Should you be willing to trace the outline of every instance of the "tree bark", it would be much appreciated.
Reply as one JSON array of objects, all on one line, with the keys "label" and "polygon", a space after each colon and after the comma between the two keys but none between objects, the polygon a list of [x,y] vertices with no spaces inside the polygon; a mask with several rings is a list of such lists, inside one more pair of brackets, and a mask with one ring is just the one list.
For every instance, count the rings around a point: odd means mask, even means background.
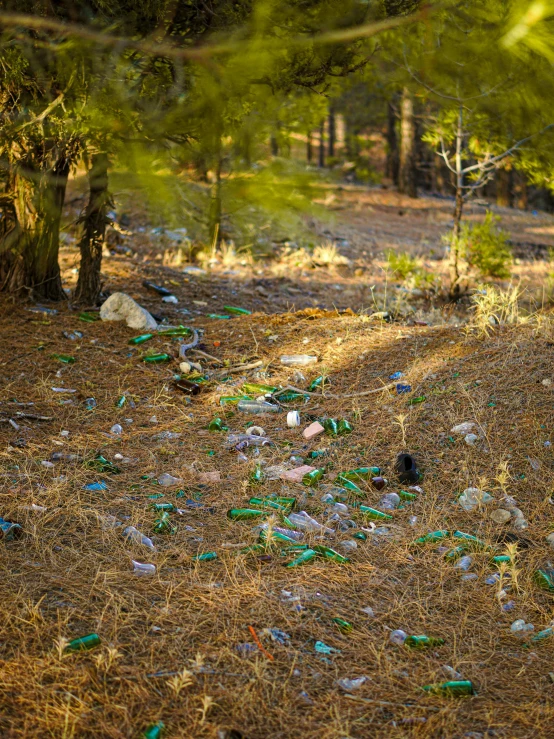
[{"label": "tree bark", "polygon": [[512,194],[511,190],[512,184],[512,169],[508,170],[503,168],[497,170],[496,177],[496,204],[501,207],[512,207]]},{"label": "tree bark", "polygon": [[386,165],[386,175],[393,183],[397,187],[399,183],[399,162],[398,139],[396,129],[397,115],[393,105],[390,101],[387,105],[387,129],[386,138],[387,142]]},{"label": "tree bark", "polygon": [[270,136],[270,148],[272,156],[278,156],[279,154],[279,148],[278,141],[276,136],[273,132]]},{"label": "tree bark", "polygon": [[399,177],[398,191],[413,198],[417,197],[415,165],[415,134],[413,100],[412,95],[408,89],[404,88],[402,97],[401,108],[401,135],[400,154]]},{"label": "tree bark", "polygon": [[311,163],[313,159],[312,132],[310,131],[307,132],[306,143],[306,153],[307,163]]},{"label": "tree bark", "polygon": [[335,115],[334,110],[330,108],[328,116],[328,153],[329,157],[335,157],[336,128]]},{"label": "tree bark", "polygon": [[83,231],[80,243],[81,258],[78,281],[75,294],[75,302],[94,306],[98,301],[102,286],[100,276],[103,246],[107,221],[107,211],[112,202],[108,190],[108,154],[100,153],[92,157],[91,167],[88,173],[89,189],[89,201],[81,220],[83,224]]},{"label": "tree bark", "polygon": [[0,274],[2,281],[0,289],[9,292],[18,292],[26,289],[33,298],[56,301],[67,298],[62,286],[58,260],[60,223],[70,165],[69,159],[62,155],[52,168],[44,170],[25,162],[25,175],[20,171],[15,172],[11,181],[8,196],[12,203],[6,210],[10,225],[0,241],[0,255],[1,259]]},{"label": "tree bark", "polygon": [[320,125],[319,132],[319,140],[318,163],[318,168],[325,168],[325,122],[326,121],[322,120]]},{"label": "tree bark", "polygon": [[214,182],[212,183],[209,216],[209,223],[210,237],[212,244],[214,250],[218,248],[221,241],[222,201],[221,182],[222,160],[220,155],[216,165]]},{"label": "tree bark", "polygon": [[464,185],[463,162],[462,157],[464,136],[463,125],[463,107],[459,108],[456,136],[456,154],[455,158],[456,180],[456,196],[454,214],[454,220],[449,258],[450,297],[454,300],[458,300],[467,287],[467,266],[462,254],[460,241],[464,199]]}]

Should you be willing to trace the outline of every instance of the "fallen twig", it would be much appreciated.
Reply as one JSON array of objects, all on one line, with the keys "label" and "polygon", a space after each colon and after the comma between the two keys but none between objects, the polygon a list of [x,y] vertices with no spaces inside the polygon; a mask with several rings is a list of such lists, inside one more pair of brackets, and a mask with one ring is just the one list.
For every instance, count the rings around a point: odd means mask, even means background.
[{"label": "fallen twig", "polygon": [[223,370],[220,374],[226,374],[237,373],[263,366],[264,362],[260,360],[255,362],[248,364],[235,367]]},{"label": "fallen twig", "polygon": [[274,661],[274,657],[264,648],[259,638],[256,633],[255,629],[249,624],[248,628],[256,644],[260,650],[269,660]]},{"label": "fallen twig", "polygon": [[[17,412],[14,417],[33,420],[42,421],[48,422],[53,420],[53,417],[41,416],[34,414],[29,414],[21,412]],[[0,418],[0,423],[10,423],[11,419],[6,417]]]},{"label": "fallen twig", "polygon": [[224,362],[216,357],[213,356],[203,351],[196,348],[190,350],[197,354],[198,354],[208,359],[216,362],[220,364],[224,364]]},{"label": "fallen twig", "polygon": [[274,397],[284,393],[284,392],[291,391],[301,393],[305,395],[314,396],[324,399],[326,398],[335,399],[358,397],[369,395],[390,389],[396,386],[396,382],[393,382],[378,388],[357,393],[339,395],[328,393],[322,393],[320,392],[316,393],[303,390],[294,386],[288,385],[274,393],[273,394]]}]

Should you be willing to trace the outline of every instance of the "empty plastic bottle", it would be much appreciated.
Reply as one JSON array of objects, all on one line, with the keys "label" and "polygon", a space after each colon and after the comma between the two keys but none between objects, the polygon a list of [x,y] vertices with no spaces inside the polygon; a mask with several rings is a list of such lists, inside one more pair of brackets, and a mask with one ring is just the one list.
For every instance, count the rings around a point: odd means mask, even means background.
[{"label": "empty plastic bottle", "polygon": [[436,683],[423,686],[423,690],[427,692],[442,694],[461,695],[470,695],[474,694],[474,689],[471,681],[463,680],[458,680],[454,681],[449,681],[442,683]]},{"label": "empty plastic bottle", "polygon": [[6,521],[2,518],[0,518],[0,538],[9,541],[20,538],[23,534],[23,528],[19,524]]},{"label": "empty plastic bottle", "polygon": [[513,633],[522,636],[534,630],[534,625],[530,623],[526,623],[524,619],[518,619],[511,624],[510,629]]},{"label": "empty plastic bottle", "polygon": [[110,432],[115,435],[121,435],[123,431],[123,427],[119,424],[115,424],[111,427]]},{"label": "empty plastic bottle", "polygon": [[124,529],[122,533],[125,538],[134,543],[138,543],[143,545],[155,551],[155,547],[151,539],[143,534],[133,526],[129,526]]},{"label": "empty plastic bottle", "polygon": [[242,399],[237,403],[237,409],[241,412],[252,414],[261,415],[272,413],[277,413],[281,410],[279,406],[266,401]]},{"label": "empty plastic bottle", "polygon": [[304,355],[285,355],[281,356],[280,360],[283,365],[290,366],[307,366],[318,362],[317,356],[302,354]]},{"label": "empty plastic bottle", "polygon": [[299,511],[301,512],[289,514],[288,521],[294,526],[302,530],[307,531],[314,532],[333,533],[333,530],[324,526],[311,517],[304,511]]},{"label": "empty plastic bottle", "polygon": [[347,553],[351,553],[355,551],[358,547],[357,542],[353,539],[344,540],[340,542],[339,546],[341,550]]},{"label": "empty plastic bottle", "polygon": [[387,493],[381,497],[379,503],[379,507],[385,510],[393,510],[397,508],[400,502],[401,498],[397,493]]},{"label": "empty plastic bottle", "polygon": [[459,561],[455,565],[456,568],[462,571],[467,571],[470,567],[473,561],[472,557],[468,555],[464,555],[466,556],[461,557]]},{"label": "empty plastic bottle", "polygon": [[392,631],[389,636],[389,641],[396,645],[403,645],[406,640],[409,636],[403,630],[399,629]]},{"label": "empty plastic bottle", "polygon": [[353,679],[345,678],[337,680],[337,685],[347,692],[350,692],[354,690],[358,690],[369,678],[365,676]]},{"label": "empty plastic bottle", "polygon": [[341,515],[348,515],[349,511],[349,510],[348,506],[342,503],[338,502],[334,504],[332,508],[331,507],[332,512],[337,513]]},{"label": "empty plastic bottle", "polygon": [[164,473],[158,477],[158,482],[161,486],[166,487],[176,486],[182,482],[182,479],[173,476],[167,473]]},{"label": "empty plastic bottle", "polygon": [[93,633],[71,640],[65,647],[65,651],[73,652],[80,651],[84,651],[93,648],[101,643],[101,640],[98,634]]},{"label": "empty plastic bottle", "polygon": [[142,576],[154,575],[156,572],[156,567],[154,564],[146,563],[141,563],[135,560],[131,560],[133,567],[133,572],[135,575]]}]

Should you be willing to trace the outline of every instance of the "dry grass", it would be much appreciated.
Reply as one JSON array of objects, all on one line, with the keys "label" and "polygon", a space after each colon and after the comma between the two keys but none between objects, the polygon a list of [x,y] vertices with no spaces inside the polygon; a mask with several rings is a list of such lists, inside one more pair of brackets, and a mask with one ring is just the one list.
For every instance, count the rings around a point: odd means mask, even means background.
[{"label": "dry grass", "polygon": [[[21,421],[20,432],[3,423],[1,516],[22,523],[25,538],[0,544],[1,602],[0,728],[4,737],[134,737],[155,721],[164,720],[168,736],[329,739],[376,737],[549,737],[554,713],[550,699],[554,639],[526,650],[508,627],[518,617],[545,629],[552,619],[552,597],[532,584],[532,572],[553,555],[544,539],[551,530],[552,452],[543,443],[551,439],[553,386],[541,383],[552,376],[552,324],[547,317],[536,325],[496,327],[485,340],[451,327],[378,326],[356,316],[314,311],[194,323],[205,328],[205,350],[229,361],[263,359],[269,382],[287,384],[293,374],[277,362],[280,353],[316,352],[321,361],[306,374],[309,380],[326,370],[334,394],[362,391],[387,382],[389,374],[400,369],[414,390],[411,396],[386,393],[347,400],[315,399],[313,414],[347,417],[355,427],[353,435],[303,446],[299,429],[287,429],[282,415],[260,420],[275,445],[260,452],[267,464],[285,462],[293,449],[328,448],[333,473],[367,463],[383,466],[391,491],[397,489],[392,468],[396,454],[406,448],[417,454],[426,475],[418,502],[395,514],[391,537],[368,537],[345,567],[318,560],[294,571],[275,550],[269,562],[237,553],[240,545],[257,541],[250,522],[229,522],[226,509],[244,505],[252,491],[246,481],[256,458],[245,464],[223,448],[224,436],[204,430],[213,415],[222,415],[216,383],[188,404],[170,388],[174,366],[146,366],[126,341],[135,333],[121,325],[85,324],[65,309],[51,319],[3,304],[2,415],[28,409],[12,402],[35,402],[30,411],[54,416],[52,423]],[[494,505],[468,513],[455,504],[455,494],[484,480],[497,501],[504,492],[514,496],[529,522],[529,549],[520,548],[501,578],[517,605],[511,613],[501,611],[497,586],[483,583],[493,570],[485,553],[474,553],[476,580],[465,582],[433,545],[413,550],[412,539],[436,528],[461,529],[493,543],[502,529],[488,517]],[[178,529],[174,536],[154,536],[157,553],[124,541],[117,530],[101,527],[102,516],[113,515],[151,535],[155,516],[148,496],[160,490],[141,476],[166,472],[181,475],[184,489],[216,512],[188,507],[183,516],[171,515]],[[419,687],[446,678],[441,666],[450,665],[476,684],[477,696],[459,699],[428,696]],[[98,475],[79,461],[57,461],[53,470],[40,465],[58,451],[88,459],[99,451],[111,461],[117,452],[130,459],[120,475]],[[445,646],[417,653],[389,644],[389,631],[393,629],[444,637]],[[477,421],[485,440],[474,448],[448,438],[451,426],[469,420]],[[324,521],[321,492],[288,485],[302,508]],[[103,645],[86,653],[64,654],[65,641],[90,632],[99,632]],[[335,680],[363,675],[371,678],[349,700]],[[248,628],[252,625],[273,662],[257,649],[242,657],[237,645],[254,642]],[[157,564],[156,577],[134,577],[130,558]],[[222,484],[198,487],[199,472],[222,472]],[[262,632],[272,626],[290,634],[290,642],[280,646]],[[354,624],[352,634],[342,635],[331,620],[338,615]],[[316,639],[341,651],[326,658],[314,652]],[[251,417],[227,414],[231,430],[242,430]],[[86,492],[83,484],[102,479],[109,485],[106,492]],[[216,549],[217,561],[192,562],[192,554]],[[50,357],[55,352],[75,355],[76,363],[65,367]],[[281,493],[285,485],[269,481],[254,492]],[[175,352],[176,346],[158,338],[145,347]],[[116,421],[125,427],[120,439],[105,435]],[[83,330],[83,341],[68,341],[61,332]],[[182,433],[177,440],[155,440],[162,430]],[[367,488],[367,503],[376,506],[381,493]],[[137,406],[114,407],[122,392]],[[423,394],[427,402],[410,407],[407,398]],[[76,388],[77,394],[54,394],[52,387]],[[83,400],[94,395],[97,409],[87,412]],[[8,446],[20,436],[26,440],[25,449]],[[173,491],[164,489],[163,501],[176,502]],[[285,600],[282,590],[292,592],[300,601]],[[372,619],[362,609],[369,605],[376,613]]]}]

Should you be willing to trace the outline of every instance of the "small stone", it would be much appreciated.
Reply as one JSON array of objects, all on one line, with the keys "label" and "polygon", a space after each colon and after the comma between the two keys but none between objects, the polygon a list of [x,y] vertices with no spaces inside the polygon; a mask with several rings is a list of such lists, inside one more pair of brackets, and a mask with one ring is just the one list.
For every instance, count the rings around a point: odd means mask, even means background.
[{"label": "small stone", "polygon": [[505,524],[510,520],[511,516],[510,512],[506,510],[502,509],[496,509],[491,512],[490,516],[492,520],[496,523],[501,524]]},{"label": "small stone", "polygon": [[546,539],[546,540],[553,549],[554,547],[554,532],[553,532],[547,536]]},{"label": "small stone", "polygon": [[111,295],[103,304],[100,310],[100,316],[103,321],[118,321],[125,320],[127,325],[131,328],[138,330],[152,330],[157,328],[157,323],[148,311],[142,307],[127,294],[120,292],[116,292]]}]

